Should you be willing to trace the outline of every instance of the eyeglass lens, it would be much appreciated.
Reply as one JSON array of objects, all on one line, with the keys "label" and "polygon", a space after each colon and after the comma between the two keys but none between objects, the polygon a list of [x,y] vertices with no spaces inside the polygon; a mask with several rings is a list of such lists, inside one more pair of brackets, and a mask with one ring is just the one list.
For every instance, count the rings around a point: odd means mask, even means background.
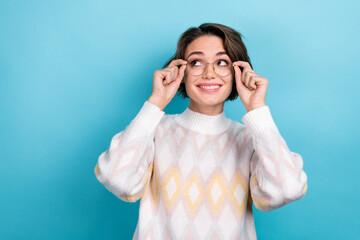
[{"label": "eyeglass lens", "polygon": [[213,63],[206,63],[205,61],[201,60],[194,60],[187,64],[187,66],[188,72],[192,75],[197,76],[203,74],[206,68],[207,64],[212,64],[214,69],[215,73],[220,76],[226,76],[230,74],[232,69],[231,66],[233,65],[226,60],[218,60]]}]

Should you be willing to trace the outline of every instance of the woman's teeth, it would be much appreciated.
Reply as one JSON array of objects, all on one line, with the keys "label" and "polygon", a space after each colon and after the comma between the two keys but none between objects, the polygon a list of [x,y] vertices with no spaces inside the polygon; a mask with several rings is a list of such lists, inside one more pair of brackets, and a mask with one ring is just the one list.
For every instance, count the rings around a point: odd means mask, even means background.
[{"label": "woman's teeth", "polygon": [[205,89],[215,89],[221,87],[218,85],[213,85],[211,86],[199,86],[200,88]]}]

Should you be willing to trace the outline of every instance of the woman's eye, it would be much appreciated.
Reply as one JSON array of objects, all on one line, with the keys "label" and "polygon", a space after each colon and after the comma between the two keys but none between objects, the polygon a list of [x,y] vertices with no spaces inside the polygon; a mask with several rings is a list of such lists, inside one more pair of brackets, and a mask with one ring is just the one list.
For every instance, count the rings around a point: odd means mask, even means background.
[{"label": "woman's eye", "polygon": [[193,60],[193,62],[192,60],[190,64],[193,66],[198,66],[202,65],[202,62],[199,60]]},{"label": "woman's eye", "polygon": [[218,63],[218,65],[223,66],[227,66],[228,65],[228,61],[226,60],[219,60]]}]

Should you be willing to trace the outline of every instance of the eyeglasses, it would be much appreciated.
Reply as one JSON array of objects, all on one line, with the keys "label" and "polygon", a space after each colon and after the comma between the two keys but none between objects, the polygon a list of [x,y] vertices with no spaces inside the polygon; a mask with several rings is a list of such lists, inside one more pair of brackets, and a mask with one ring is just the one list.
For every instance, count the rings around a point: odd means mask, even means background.
[{"label": "eyeglasses", "polygon": [[216,74],[221,77],[225,77],[232,73],[232,64],[226,60],[222,59],[217,60],[216,62],[210,63],[204,61],[200,59],[196,59],[189,62],[188,63],[186,69],[188,73],[194,76],[199,76],[203,74],[207,66],[207,64],[211,64],[213,65],[213,69]]}]

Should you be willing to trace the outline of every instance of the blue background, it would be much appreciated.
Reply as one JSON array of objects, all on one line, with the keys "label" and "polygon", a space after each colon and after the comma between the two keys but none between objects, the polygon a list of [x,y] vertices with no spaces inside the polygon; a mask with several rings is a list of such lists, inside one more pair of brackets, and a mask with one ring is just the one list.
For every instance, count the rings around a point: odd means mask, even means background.
[{"label": "blue background", "polygon": [[[271,212],[264,213],[254,208],[258,239],[353,239],[360,234],[359,174],[360,160],[358,156],[360,112],[358,94],[360,85],[358,76],[360,48],[360,1],[335,1],[241,1],[131,1],[18,1],[0,1],[0,129],[1,163],[0,186],[0,239],[131,239],[137,222],[139,202],[127,203],[118,199],[96,180],[94,170],[99,155],[108,148],[112,136],[125,128],[151,94],[153,72],[161,67],[175,52],[178,36],[188,28],[206,22],[218,22],[234,28],[242,33],[255,71],[269,80],[266,102],[281,133],[292,151],[300,153],[304,160],[304,169],[308,176],[308,190],[304,198]],[[226,103],[226,116],[240,122],[245,112],[240,100]],[[176,97],[165,110],[167,114],[181,113],[186,107],[189,101]]]}]

